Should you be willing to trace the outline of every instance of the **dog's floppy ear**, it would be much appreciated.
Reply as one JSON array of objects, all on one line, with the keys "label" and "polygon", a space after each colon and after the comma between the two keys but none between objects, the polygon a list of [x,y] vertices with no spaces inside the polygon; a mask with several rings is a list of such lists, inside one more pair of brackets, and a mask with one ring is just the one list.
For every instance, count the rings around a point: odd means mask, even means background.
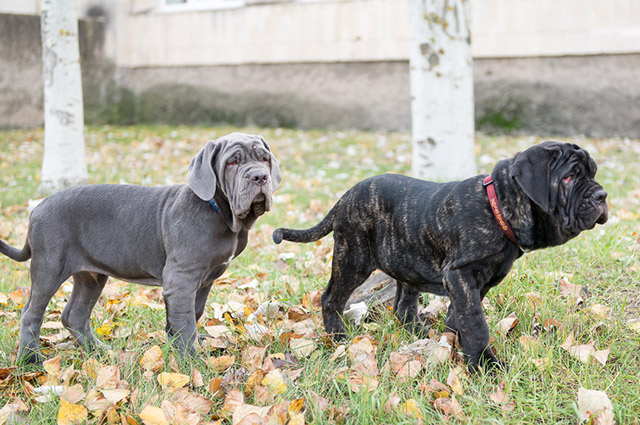
[{"label": "dog's floppy ear", "polygon": [[511,164],[509,174],[518,184],[527,196],[545,212],[549,212],[550,206],[550,200],[551,184],[550,180],[551,166],[558,152],[557,149],[542,145],[536,145],[516,155]]},{"label": "dog's floppy ear", "polygon": [[272,192],[275,192],[280,183],[282,179],[281,170],[280,172],[279,164],[277,160],[271,151],[271,150],[265,139],[260,135],[260,139],[264,146],[270,154],[270,170],[272,185]]},{"label": "dog's floppy ear", "polygon": [[187,178],[190,189],[200,198],[207,201],[213,198],[216,191],[217,183],[217,178],[214,169],[214,161],[221,148],[221,142],[217,140],[215,141],[208,141],[205,146],[191,159]]}]

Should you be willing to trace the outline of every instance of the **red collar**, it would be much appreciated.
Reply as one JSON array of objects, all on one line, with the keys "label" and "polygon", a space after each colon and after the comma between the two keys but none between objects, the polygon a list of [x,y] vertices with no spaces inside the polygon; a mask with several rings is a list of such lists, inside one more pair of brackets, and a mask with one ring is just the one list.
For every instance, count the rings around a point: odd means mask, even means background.
[{"label": "red collar", "polygon": [[522,250],[524,250],[517,241],[516,237],[514,233],[505,218],[499,205],[495,190],[494,183],[490,174],[484,180],[483,185],[486,189],[492,211],[497,222],[502,230],[506,236]]}]

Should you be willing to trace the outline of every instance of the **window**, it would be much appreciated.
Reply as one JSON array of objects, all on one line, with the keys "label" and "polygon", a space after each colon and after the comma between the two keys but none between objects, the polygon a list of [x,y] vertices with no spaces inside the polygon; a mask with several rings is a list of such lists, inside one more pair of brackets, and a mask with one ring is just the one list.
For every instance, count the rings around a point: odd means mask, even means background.
[{"label": "window", "polygon": [[244,0],[163,0],[164,5],[163,9],[169,11],[195,10],[216,9],[221,9],[241,7],[245,5],[246,1]]}]

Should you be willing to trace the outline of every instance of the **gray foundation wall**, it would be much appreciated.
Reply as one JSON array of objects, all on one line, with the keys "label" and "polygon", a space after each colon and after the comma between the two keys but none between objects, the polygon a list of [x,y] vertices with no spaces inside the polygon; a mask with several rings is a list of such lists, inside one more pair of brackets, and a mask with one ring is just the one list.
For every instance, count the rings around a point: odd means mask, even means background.
[{"label": "gray foundation wall", "polygon": [[[163,122],[174,124],[212,124],[225,122],[239,125],[280,126],[307,128],[348,128],[409,131],[411,122],[408,62],[301,63],[297,64],[146,68],[116,68],[104,55],[105,26],[99,20],[80,20],[80,30],[85,116],[87,124],[125,124]],[[475,108],[477,130],[489,132],[517,132],[541,135],[640,136],[640,54],[531,58],[481,59],[474,60]],[[42,125],[42,78],[39,18],[35,16],[0,14],[0,127],[28,127]]]}]

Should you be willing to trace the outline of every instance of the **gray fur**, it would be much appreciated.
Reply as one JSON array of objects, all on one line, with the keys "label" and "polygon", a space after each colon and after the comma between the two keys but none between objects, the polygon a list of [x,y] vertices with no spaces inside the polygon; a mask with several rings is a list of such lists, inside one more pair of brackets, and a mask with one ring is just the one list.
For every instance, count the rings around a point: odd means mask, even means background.
[{"label": "gray fur", "polygon": [[[19,359],[39,363],[42,359],[38,351],[40,328],[47,304],[63,282],[73,275],[74,284],[71,296],[62,314],[62,322],[81,346],[90,350],[103,344],[93,335],[89,325],[91,312],[109,276],[147,285],[162,286],[167,312],[166,331],[178,349],[188,354],[195,355],[196,322],[202,316],[209,291],[214,280],[224,272],[231,260],[243,251],[247,243],[248,232],[258,217],[270,209],[273,193],[281,179],[278,163],[262,137],[239,133],[232,134],[210,142],[192,159],[188,175],[188,184],[163,187],[148,187],[129,185],[93,185],[70,188],[48,197],[35,208],[30,217],[27,239],[22,252],[0,241],[0,252],[18,261],[31,260],[31,295],[23,310],[21,318]],[[208,202],[212,198],[219,208],[219,212]]]}]

